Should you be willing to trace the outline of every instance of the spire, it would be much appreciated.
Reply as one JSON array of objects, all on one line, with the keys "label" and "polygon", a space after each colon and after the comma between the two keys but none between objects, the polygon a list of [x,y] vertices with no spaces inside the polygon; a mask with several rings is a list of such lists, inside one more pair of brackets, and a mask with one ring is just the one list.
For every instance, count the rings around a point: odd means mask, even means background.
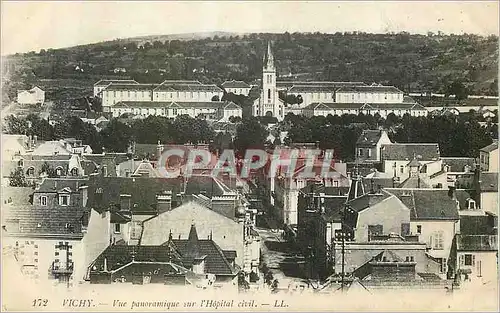
[{"label": "spire", "polygon": [[194,223],[192,223],[187,242],[186,253],[186,257],[188,257],[194,259],[198,257],[199,257],[199,245],[197,231]]},{"label": "spire", "polygon": [[268,42],[267,57],[267,61],[266,68],[270,70],[273,70],[274,68],[274,59],[271,48],[271,44],[272,43]]}]

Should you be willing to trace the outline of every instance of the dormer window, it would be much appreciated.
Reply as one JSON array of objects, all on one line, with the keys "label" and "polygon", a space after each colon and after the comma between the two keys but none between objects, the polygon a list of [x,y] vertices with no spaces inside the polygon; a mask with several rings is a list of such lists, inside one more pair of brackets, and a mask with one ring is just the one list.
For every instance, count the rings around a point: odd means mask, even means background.
[{"label": "dormer window", "polygon": [[41,196],[40,199],[40,205],[43,206],[47,206],[47,196]]},{"label": "dormer window", "polygon": [[470,210],[475,210],[476,208],[476,202],[472,199],[469,198],[467,201],[467,209]]},{"label": "dormer window", "polygon": [[57,167],[59,168],[56,168],[56,175],[58,176],[62,176],[62,173],[63,171],[61,167]]},{"label": "dormer window", "polygon": [[70,202],[70,196],[68,195],[59,195],[59,205],[64,206],[68,206]]},{"label": "dormer window", "polygon": [[24,167],[24,161],[25,160],[21,159],[18,161],[18,166],[20,167]]},{"label": "dormer window", "polygon": [[78,176],[78,169],[76,168],[72,168],[71,171],[71,176]]}]

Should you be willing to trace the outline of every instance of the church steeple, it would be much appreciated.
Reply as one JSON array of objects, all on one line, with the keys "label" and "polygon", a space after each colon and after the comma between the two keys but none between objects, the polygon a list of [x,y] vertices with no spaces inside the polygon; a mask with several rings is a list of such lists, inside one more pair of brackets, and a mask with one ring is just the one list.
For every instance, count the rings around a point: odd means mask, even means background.
[{"label": "church steeple", "polygon": [[275,69],[274,64],[274,57],[272,53],[271,44],[272,43],[268,42],[267,55],[266,69],[272,71]]}]

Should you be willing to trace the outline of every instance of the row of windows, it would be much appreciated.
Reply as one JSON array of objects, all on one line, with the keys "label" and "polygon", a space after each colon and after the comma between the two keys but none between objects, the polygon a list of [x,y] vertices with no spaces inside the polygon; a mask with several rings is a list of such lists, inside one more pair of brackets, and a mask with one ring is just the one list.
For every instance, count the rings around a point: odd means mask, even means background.
[{"label": "row of windows", "polygon": [[[59,205],[64,206],[68,206],[70,203],[70,196],[68,195],[59,195],[58,200]],[[43,206],[47,206],[48,200],[47,201],[47,196],[41,196],[40,199],[40,205]]]},{"label": "row of windows", "polygon": [[211,98],[215,95],[219,95],[221,93],[207,92],[196,92],[190,91],[192,92],[182,92],[182,93],[178,92],[174,93],[172,92],[155,92],[152,96],[156,99],[174,99],[174,95],[176,95],[175,98],[176,99],[180,98],[182,94],[185,96],[183,97],[188,99],[193,98],[202,98],[207,99]]}]

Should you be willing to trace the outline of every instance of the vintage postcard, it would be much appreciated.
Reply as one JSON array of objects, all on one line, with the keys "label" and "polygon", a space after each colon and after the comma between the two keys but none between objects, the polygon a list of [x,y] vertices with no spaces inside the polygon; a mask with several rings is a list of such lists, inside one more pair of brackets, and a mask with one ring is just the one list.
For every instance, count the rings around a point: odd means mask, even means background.
[{"label": "vintage postcard", "polygon": [[499,166],[498,133],[499,1],[384,1],[1,1],[1,248],[1,311],[310,311],[498,311],[498,178]]}]

